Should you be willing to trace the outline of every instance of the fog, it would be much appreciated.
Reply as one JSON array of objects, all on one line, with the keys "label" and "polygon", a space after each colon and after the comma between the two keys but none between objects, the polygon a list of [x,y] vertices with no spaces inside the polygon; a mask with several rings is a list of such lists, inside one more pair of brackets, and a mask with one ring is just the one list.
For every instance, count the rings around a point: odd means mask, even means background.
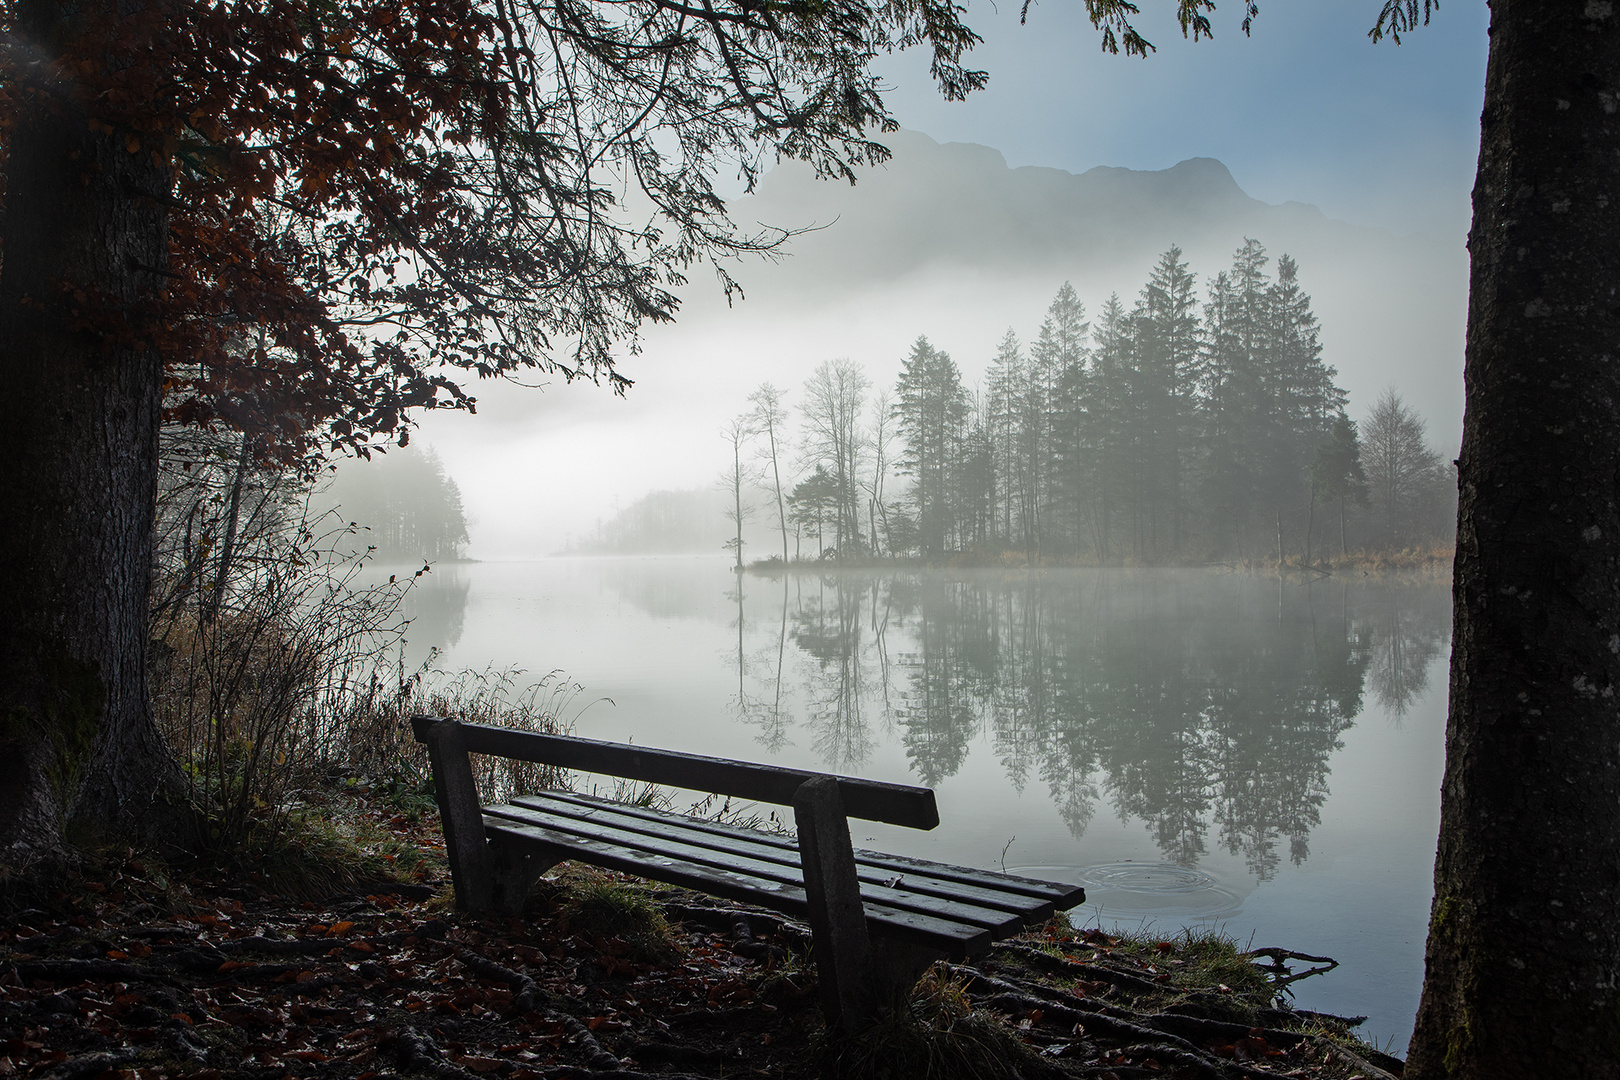
[{"label": "fog", "polygon": [[989,18],[981,63],[992,72],[992,90],[963,106],[927,98],[912,57],[893,63],[900,116],[924,129],[883,137],[896,156],[854,185],[815,182],[797,165],[780,166],[730,208],[738,224],[810,229],[789,241],[781,258],[731,266],[747,297],[728,307],[708,267],[695,267],[678,322],[646,331],[639,354],[622,356],[619,369],[636,383],[626,396],[553,378],[540,390],[499,383],[475,385],[479,414],[428,416],[418,435],[436,448],[466,498],[474,558],[536,557],[553,552],[648,491],[712,485],[727,463],[720,428],[767,379],[788,392],[789,407],[816,364],[842,356],[863,364],[875,388],[892,387],[902,358],[920,333],[953,356],[970,385],[978,380],[1007,329],[1032,340],[1056,290],[1070,280],[1093,315],[1113,291],[1129,306],[1159,253],[1177,243],[1202,284],[1226,267],[1246,236],[1295,259],[1321,325],[1324,353],[1359,420],[1381,390],[1392,385],[1428,422],[1430,441],[1449,459],[1460,439],[1462,346],[1467,284],[1465,236],[1485,37],[1472,13],[1409,39],[1401,50],[1369,47],[1356,27],[1376,12],[1302,16],[1267,9],[1250,40],[1217,21],[1218,41],[1193,48],[1160,31],[1161,54],[1146,62],[1093,56],[1094,39],[1056,7],[1034,11],[1051,31],[1012,36],[1006,11]]}]

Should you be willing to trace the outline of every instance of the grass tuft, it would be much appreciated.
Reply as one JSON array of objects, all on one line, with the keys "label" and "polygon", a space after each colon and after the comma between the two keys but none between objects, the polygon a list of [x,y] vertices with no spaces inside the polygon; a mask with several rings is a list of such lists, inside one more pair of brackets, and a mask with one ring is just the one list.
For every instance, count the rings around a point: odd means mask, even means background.
[{"label": "grass tuft", "polygon": [[1235,939],[1216,930],[1187,927],[1170,934],[1155,933],[1152,928],[1105,931],[1098,927],[1076,928],[1062,914],[1024,938],[1026,943],[1058,956],[1119,971],[1156,986],[1137,1004],[1158,1011],[1199,999],[1220,1004],[1218,1011],[1233,1020],[1252,1019],[1260,1010],[1273,1006],[1280,986]]},{"label": "grass tuft", "polygon": [[841,1080],[1019,1080],[1034,1076],[1057,1075],[1054,1067],[1041,1060],[998,1015],[972,1010],[965,978],[951,975],[947,965],[935,965],[919,980],[904,1000],[881,1012],[876,1023],[848,1040],[828,1041],[821,1049],[827,1074]]},{"label": "grass tuft", "polygon": [[677,959],[681,952],[675,933],[658,904],[642,885],[616,878],[588,867],[576,866],[558,880],[562,888],[557,926],[563,933],[572,933],[612,947],[615,941],[624,943],[623,955],[630,960],[642,963],[665,963]]},{"label": "grass tuft", "polygon": [[288,809],[280,828],[231,837],[233,843],[217,848],[206,862],[260,882],[269,892],[301,900],[320,900],[351,890],[363,883],[396,882],[421,859],[420,849],[397,838],[362,815],[353,799],[341,793]]}]

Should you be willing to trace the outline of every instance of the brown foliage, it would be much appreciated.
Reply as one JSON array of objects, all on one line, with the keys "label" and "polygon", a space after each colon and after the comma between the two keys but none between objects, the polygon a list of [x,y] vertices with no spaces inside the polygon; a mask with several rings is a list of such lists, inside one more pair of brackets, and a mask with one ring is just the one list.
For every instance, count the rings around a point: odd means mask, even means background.
[{"label": "brown foliage", "polygon": [[[738,235],[711,183],[722,162],[737,165],[750,186],[768,155],[801,157],[826,176],[852,177],[853,166],[888,156],[864,131],[893,129],[868,64],[876,53],[922,43],[932,48],[941,89],[958,97],[984,81],[959,63],[976,39],[949,6],[729,2],[691,7],[676,0],[513,2],[509,0],[341,0],[315,8],[288,0],[170,0],[89,6],[46,30],[19,0],[5,2],[0,27],[12,43],[0,65],[0,117],[79,110],[126,154],[151,155],[169,187],[128,193],[167,208],[170,243],[167,266],[139,267],[166,282],[159,300],[133,316],[78,287],[60,299],[69,318],[102,339],[132,341],[163,353],[169,419],[252,432],[260,455],[285,461],[386,436],[405,442],[409,409],[474,407],[460,380],[504,375],[530,367],[627,386],[611,350],[645,321],[671,318],[686,268],[701,258],[770,249],[784,234]],[[652,213],[632,224],[625,190]]]}]

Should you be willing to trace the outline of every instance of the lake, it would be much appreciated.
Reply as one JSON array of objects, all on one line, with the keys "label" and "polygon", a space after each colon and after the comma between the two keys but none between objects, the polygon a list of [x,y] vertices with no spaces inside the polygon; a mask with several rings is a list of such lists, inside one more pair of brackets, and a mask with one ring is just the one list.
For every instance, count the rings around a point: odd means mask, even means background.
[{"label": "lake", "polygon": [[1084,883],[1089,898],[1074,920],[1172,934],[1183,926],[1215,927],[1243,942],[1336,957],[1339,969],[1295,985],[1300,1006],[1368,1018],[1363,1036],[1403,1054],[1418,1001],[1437,827],[1450,637],[1450,595],[1445,581],[1323,578],[1314,582],[1216,569],[841,571],[774,578],[733,574],[723,558],[567,558],[435,567],[409,600],[411,653],[441,647],[440,669],[523,667],[530,682],[555,669],[584,687],[567,711],[576,734],[934,786],[943,824],[931,833],[853,822],[857,846]]}]

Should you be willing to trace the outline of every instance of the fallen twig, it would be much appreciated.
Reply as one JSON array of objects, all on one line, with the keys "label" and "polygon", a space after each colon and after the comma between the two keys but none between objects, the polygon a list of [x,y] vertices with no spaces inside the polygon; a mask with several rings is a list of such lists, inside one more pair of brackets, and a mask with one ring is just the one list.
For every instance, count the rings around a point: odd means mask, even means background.
[{"label": "fallen twig", "polygon": [[[1269,965],[1255,964],[1265,971],[1276,987],[1283,987],[1298,981],[1331,971],[1340,965],[1336,959],[1272,947],[1268,947],[1249,951],[1239,955],[1247,958],[1265,957],[1273,962]],[[1298,960],[1321,965],[1298,973],[1288,970],[1287,960]]]},{"label": "fallen twig", "polygon": [[1401,1080],[1395,1074],[1373,1064],[1364,1057],[1345,1047],[1320,1036],[1314,1036],[1316,1044],[1352,1067],[1366,1074],[1366,1080]]}]

